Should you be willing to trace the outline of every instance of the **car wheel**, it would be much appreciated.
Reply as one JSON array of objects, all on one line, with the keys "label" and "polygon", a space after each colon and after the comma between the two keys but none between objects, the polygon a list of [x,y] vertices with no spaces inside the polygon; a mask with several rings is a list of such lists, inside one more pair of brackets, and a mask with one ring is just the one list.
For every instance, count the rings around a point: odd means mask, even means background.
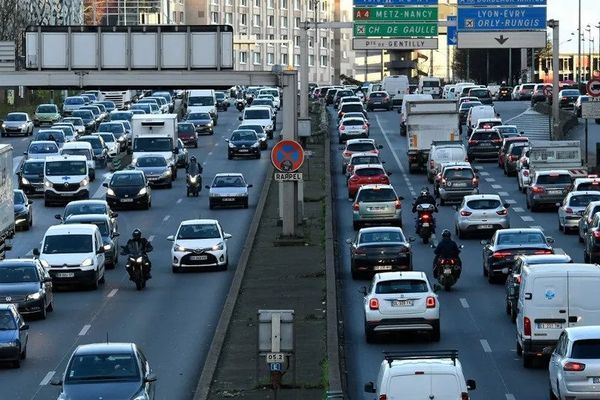
[{"label": "car wheel", "polygon": [[484,264],[483,267],[483,276],[486,277],[488,276],[488,271],[485,266]]},{"label": "car wheel", "polygon": [[566,232],[566,230],[560,222],[560,217],[558,220],[558,227],[559,231],[567,233]]},{"label": "car wheel", "polygon": [[13,361],[13,367],[18,369],[19,368],[21,367],[21,356],[20,354],[19,358]]},{"label": "car wheel", "polygon": [[558,400],[558,398],[554,393],[552,388],[550,384],[549,389],[549,396],[548,396],[550,400]]},{"label": "car wheel", "polygon": [[243,201],[243,208],[246,209],[248,208],[248,199],[245,199],[244,203]]},{"label": "car wheel", "polygon": [[50,302],[47,307],[48,308],[46,308],[48,312],[52,312],[54,311],[53,306],[53,302]]},{"label": "car wheel", "polygon": [[172,266],[172,271],[173,273],[177,273],[181,272],[180,268],[175,266]]},{"label": "car wheel", "polygon": [[256,159],[261,159],[261,153],[259,153],[256,155]]},{"label": "car wheel", "polygon": [[519,342],[517,340],[516,345],[516,353],[518,356],[522,356],[523,352],[522,346],[521,346]]},{"label": "car wheel", "polygon": [[491,269],[487,274],[488,282],[490,284],[494,284],[496,280],[496,278],[492,272],[491,273]]},{"label": "car wheel", "polygon": [[173,187],[172,181],[171,181],[165,186],[170,189]]},{"label": "car wheel", "polygon": [[90,288],[93,290],[97,290],[99,287],[99,279],[97,278],[96,277],[90,285]]},{"label": "car wheel", "polygon": [[228,154],[228,160],[232,160],[233,158],[234,157],[230,154]]},{"label": "car wheel", "polygon": [[514,308],[511,304],[510,313],[510,319],[513,324],[515,324],[516,323],[517,315],[515,307]]},{"label": "car wheel", "polygon": [[466,236],[464,232],[463,234],[463,231],[457,228],[456,229],[456,233],[458,238],[460,239],[464,239]]},{"label": "car wheel", "polygon": [[435,342],[439,342],[440,340],[441,333],[440,330],[440,326],[439,319],[438,321],[434,323],[432,332],[431,333],[431,340]]}]

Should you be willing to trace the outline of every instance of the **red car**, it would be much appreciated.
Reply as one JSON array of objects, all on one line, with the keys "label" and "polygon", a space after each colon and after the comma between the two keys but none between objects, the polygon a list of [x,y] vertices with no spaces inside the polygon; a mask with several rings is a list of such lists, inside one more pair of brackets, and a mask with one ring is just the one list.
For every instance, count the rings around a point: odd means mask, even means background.
[{"label": "red car", "polygon": [[529,142],[529,138],[522,136],[514,136],[508,137],[503,139],[503,143],[499,151],[498,156],[498,164],[499,168],[504,168],[505,161],[507,152],[511,144],[517,142]]},{"label": "red car", "polygon": [[367,164],[365,165],[355,165],[353,173],[347,181],[348,197],[353,199],[361,186],[369,184],[390,184],[389,179],[389,175],[385,170],[382,165]]}]

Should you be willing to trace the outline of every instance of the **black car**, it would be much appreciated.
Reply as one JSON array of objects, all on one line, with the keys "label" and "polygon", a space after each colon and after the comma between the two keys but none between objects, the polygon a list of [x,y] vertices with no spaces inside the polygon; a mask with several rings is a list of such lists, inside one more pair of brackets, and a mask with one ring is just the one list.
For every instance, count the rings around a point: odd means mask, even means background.
[{"label": "black car", "polygon": [[191,112],[185,117],[185,121],[193,124],[196,132],[200,134],[202,133],[211,135],[214,134],[214,123],[212,118],[209,113],[201,112]]},{"label": "black car", "polygon": [[260,143],[257,135],[254,130],[246,129],[244,130],[235,130],[229,139],[225,139],[228,143],[228,159],[230,160],[236,157],[253,157],[260,160],[261,154]]},{"label": "black car", "polygon": [[471,162],[477,158],[497,158],[503,141],[503,139],[499,132],[493,129],[475,129],[469,138],[467,144],[467,151],[468,161]]},{"label": "black car", "polygon": [[177,125],[177,132],[178,138],[182,141],[185,146],[190,145],[194,147],[194,148],[198,148],[198,135],[195,127],[193,123],[189,122],[179,122]]},{"label": "black car", "polygon": [[74,110],[71,115],[73,117],[77,117],[82,119],[85,127],[85,132],[88,133],[94,132],[97,126],[97,122],[92,111],[90,110]]},{"label": "black car", "polygon": [[151,191],[146,178],[142,171],[132,170],[127,170],[123,171],[118,171],[114,173],[109,182],[102,183],[107,189],[106,196],[106,200],[111,209],[130,207],[140,207],[146,209],[151,208]]},{"label": "black car", "polygon": [[90,143],[92,147],[94,160],[98,163],[100,168],[106,167],[108,162],[108,157],[107,148],[102,137],[98,136],[93,136],[89,135],[87,136],[83,136],[78,139],[78,141],[82,141]]},{"label": "black car", "polygon": [[412,254],[409,242],[414,239],[407,240],[403,233],[402,229],[398,227],[372,227],[368,228],[363,228],[359,230],[354,240],[348,239],[346,243],[350,244],[351,266],[352,279],[358,279],[365,275],[369,275],[369,279],[373,274],[380,272],[401,271],[412,271]]},{"label": "black car", "polygon": [[236,129],[241,130],[245,130],[247,129],[254,130],[256,133],[260,142],[260,146],[261,150],[266,150],[268,147],[267,135],[262,125],[256,124],[242,124]]},{"label": "black car", "polygon": [[229,106],[229,103],[224,92],[215,92],[216,103],[216,107],[218,111],[227,111]]},{"label": "black car", "polygon": [[110,113],[116,109],[116,105],[113,101],[107,100],[103,100],[105,101],[97,101],[96,104],[100,104],[104,106],[106,111],[106,112]]},{"label": "black car", "polygon": [[505,295],[506,313],[510,315],[512,323],[516,322],[518,297],[519,296],[521,279],[521,273],[523,266],[541,264],[558,264],[573,263],[571,257],[565,254],[550,254],[546,255],[532,255],[528,256],[522,255],[515,258],[513,266],[509,267],[509,271],[505,285]]},{"label": "black car", "polygon": [[331,105],[334,103],[334,99],[337,92],[338,91],[342,89],[337,88],[333,88],[328,90],[326,96],[325,94],[325,99],[326,105]]},{"label": "black car", "polygon": [[119,142],[119,147],[122,152],[127,150],[128,137],[127,136],[127,130],[123,121],[116,121],[112,122],[102,122],[98,128],[98,132],[102,133],[103,132],[112,133],[117,141]]},{"label": "black car", "polygon": [[133,343],[99,343],[79,345],[72,354],[63,377],[52,380],[50,384],[63,387],[59,399],[138,399],[155,400],[155,383],[157,379],[152,370],[147,358],[139,347]]},{"label": "black car", "polygon": [[105,264],[106,268],[114,269],[118,262],[118,256],[120,252],[117,238],[119,234],[116,229],[111,220],[108,216],[100,214],[83,214],[79,215],[72,215],[66,219],[65,224],[92,224],[98,227],[102,238],[105,257]]},{"label": "black car", "polygon": [[489,89],[485,88],[473,88],[469,90],[468,96],[473,97],[477,97],[482,104],[487,105],[492,105],[493,103],[493,98]]},{"label": "black car", "polygon": [[511,229],[502,229],[495,232],[491,240],[482,240],[483,248],[483,274],[491,284],[499,277],[506,276],[513,264],[515,257],[521,255],[537,255],[554,254],[554,249],[549,245],[554,242],[553,238],[545,236],[542,230],[537,228],[515,228]]},{"label": "black car", "polygon": [[574,108],[574,105],[580,95],[581,95],[578,89],[563,89],[558,93],[559,99],[559,108]]},{"label": "black car", "polygon": [[497,96],[497,100],[502,101],[507,101],[505,100],[511,101],[512,99],[512,94],[513,88],[508,86],[501,86],[498,91]]},{"label": "black car", "polygon": [[28,199],[25,193],[22,190],[16,189],[13,191],[14,205],[14,209],[15,229],[29,230],[32,225],[33,219],[32,213],[33,213],[32,206],[31,208],[32,201]]},{"label": "black car", "polygon": [[373,92],[368,96],[366,103],[366,107],[367,111],[372,111],[376,109],[381,108],[390,111],[392,108],[392,100],[387,92],[381,91]]},{"label": "black car", "polygon": [[348,89],[344,89],[342,90],[338,90],[335,95],[334,100],[334,108],[338,108],[340,102],[342,97],[346,97],[355,96],[354,92],[352,90]]},{"label": "black car", "polygon": [[0,303],[6,304],[11,303],[16,305],[20,314],[25,315],[34,315],[42,319],[46,318],[47,312],[53,310],[53,288],[51,278],[39,259],[6,259],[0,262]]},{"label": "black car", "polygon": [[28,195],[43,195],[44,191],[43,183],[44,179],[44,169],[45,161],[38,159],[32,159],[28,160],[25,160],[17,173],[18,181],[18,188],[24,191]]},{"label": "black car", "polygon": [[467,117],[470,109],[471,107],[484,105],[480,102],[478,101],[466,101],[462,103],[461,104],[459,108],[459,119],[460,123],[459,126],[465,125],[467,122]]}]

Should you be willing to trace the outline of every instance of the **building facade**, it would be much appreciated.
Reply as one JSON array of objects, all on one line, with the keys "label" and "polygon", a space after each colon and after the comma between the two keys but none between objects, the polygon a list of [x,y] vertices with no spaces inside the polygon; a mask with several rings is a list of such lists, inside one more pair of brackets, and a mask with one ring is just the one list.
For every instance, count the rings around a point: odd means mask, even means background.
[{"label": "building facade", "polygon": [[185,0],[84,0],[83,7],[86,25],[144,25],[167,24],[185,24]]}]

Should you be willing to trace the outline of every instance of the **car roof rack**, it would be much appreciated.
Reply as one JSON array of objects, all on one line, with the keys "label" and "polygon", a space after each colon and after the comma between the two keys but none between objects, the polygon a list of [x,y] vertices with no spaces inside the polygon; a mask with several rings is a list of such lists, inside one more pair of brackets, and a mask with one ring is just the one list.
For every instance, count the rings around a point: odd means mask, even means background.
[{"label": "car roof rack", "polygon": [[458,357],[458,350],[438,350],[436,351],[427,351],[393,352],[383,352],[384,356],[384,360],[391,366],[393,361],[402,360],[408,360],[431,359],[450,358],[456,366],[456,361]]}]

